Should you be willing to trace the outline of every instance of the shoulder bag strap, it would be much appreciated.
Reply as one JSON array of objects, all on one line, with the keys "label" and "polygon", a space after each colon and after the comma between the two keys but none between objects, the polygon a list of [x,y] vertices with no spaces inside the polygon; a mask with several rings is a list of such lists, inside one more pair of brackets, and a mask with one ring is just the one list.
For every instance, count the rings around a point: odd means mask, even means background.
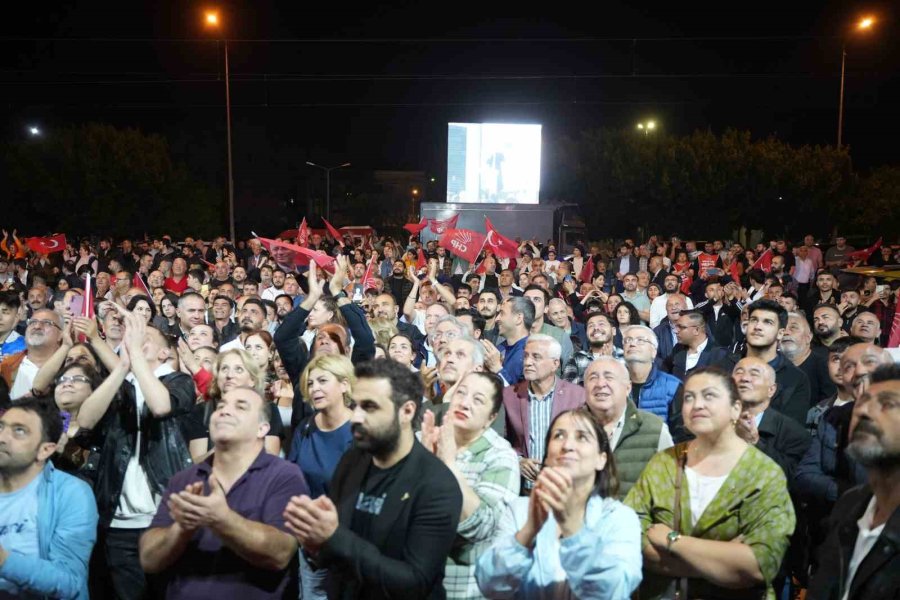
[{"label": "shoulder bag strap", "polygon": [[[675,490],[673,516],[673,530],[677,532],[681,533],[681,521],[682,513],[681,504],[682,488],[687,455],[686,450],[677,451],[676,459]],[[678,578],[676,581],[676,587],[675,600],[687,600],[687,578]]]}]

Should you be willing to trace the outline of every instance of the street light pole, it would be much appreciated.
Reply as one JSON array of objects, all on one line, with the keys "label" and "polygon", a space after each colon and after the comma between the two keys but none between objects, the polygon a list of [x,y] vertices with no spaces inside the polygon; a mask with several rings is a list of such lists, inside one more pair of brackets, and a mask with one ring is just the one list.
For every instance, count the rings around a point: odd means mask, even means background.
[{"label": "street light pole", "polygon": [[[842,138],[844,103],[845,74],[846,60],[846,38],[842,40],[841,59],[841,76],[840,81],[839,104],[838,126],[837,135],[837,149],[839,150],[842,145]],[[859,22],[856,27],[856,31],[864,31],[870,29],[876,21],[871,17],[866,17]]]},{"label": "street light pole", "polygon": [[306,164],[313,167],[318,168],[324,171],[326,175],[326,198],[325,217],[327,220],[331,220],[330,209],[330,175],[333,170],[351,166],[349,162],[339,165],[331,167],[326,167],[310,161],[306,161]]},{"label": "street light pole", "polygon": [[232,158],[231,110],[230,103],[230,83],[229,68],[228,45],[227,38],[224,42],[225,79],[226,101],[227,139],[227,160],[228,182],[228,211],[230,240],[236,244],[235,222],[234,209],[234,192]]}]

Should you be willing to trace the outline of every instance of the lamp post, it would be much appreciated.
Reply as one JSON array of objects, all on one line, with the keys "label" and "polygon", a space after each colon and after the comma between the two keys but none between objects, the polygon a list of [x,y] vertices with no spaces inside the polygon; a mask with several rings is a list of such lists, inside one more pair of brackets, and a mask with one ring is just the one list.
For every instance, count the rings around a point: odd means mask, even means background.
[{"label": "lamp post", "polygon": [[[846,60],[846,39],[842,40],[841,61],[841,75],[840,82],[839,105],[838,125],[837,136],[837,148],[840,149],[842,145],[842,134],[843,124],[844,102],[845,72]],[[874,18],[870,17],[865,17],[859,21],[853,31],[866,31],[871,29],[875,22]]]},{"label": "lamp post", "polygon": [[656,129],[656,124],[654,120],[650,120],[645,122],[641,122],[637,124],[637,129],[642,132],[647,136]]},{"label": "lamp post", "polygon": [[326,175],[326,197],[325,218],[329,220],[331,219],[330,210],[330,175],[333,170],[352,166],[349,162],[339,165],[331,167],[325,167],[310,161],[306,161],[307,165],[323,170]]},{"label": "lamp post", "polygon": [[[231,112],[230,101],[230,83],[228,49],[227,39],[224,40],[224,61],[225,83],[226,107],[227,149],[227,176],[228,180],[227,184],[228,196],[228,215],[230,239],[232,243],[236,243],[234,208],[234,193],[232,158]],[[220,25],[219,17],[217,12],[211,11],[205,14],[205,23],[207,27],[218,29]]]}]

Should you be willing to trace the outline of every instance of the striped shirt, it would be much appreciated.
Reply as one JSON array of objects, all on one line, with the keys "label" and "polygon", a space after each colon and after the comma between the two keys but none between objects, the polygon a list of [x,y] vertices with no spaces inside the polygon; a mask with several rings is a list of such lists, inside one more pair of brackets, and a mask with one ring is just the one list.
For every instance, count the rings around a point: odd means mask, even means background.
[{"label": "striped shirt", "polygon": [[444,585],[448,599],[479,599],[484,597],[479,590],[475,578],[475,565],[480,555],[492,546],[499,531],[497,524],[509,505],[519,495],[520,474],[517,455],[508,442],[489,427],[471,446],[458,452],[455,465],[479,498],[480,504],[470,516],[459,523],[455,542],[446,562]]},{"label": "striped shirt", "polygon": [[528,385],[529,405],[529,416],[530,458],[539,463],[543,463],[547,434],[550,426],[551,420],[553,397],[556,387],[556,380],[550,391],[542,397],[536,396]]}]

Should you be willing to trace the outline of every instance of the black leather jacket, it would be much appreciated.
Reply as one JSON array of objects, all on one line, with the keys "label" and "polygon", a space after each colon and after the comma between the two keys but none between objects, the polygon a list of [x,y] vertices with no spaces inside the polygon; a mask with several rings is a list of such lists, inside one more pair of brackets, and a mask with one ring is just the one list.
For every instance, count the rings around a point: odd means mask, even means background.
[{"label": "black leather jacket", "polygon": [[[193,379],[182,372],[174,372],[159,378],[169,391],[172,411],[164,417],[153,417],[145,403],[141,414],[140,427],[141,435],[140,464],[146,473],[149,485],[154,494],[162,495],[171,476],[192,464],[188,448],[180,429],[181,418],[189,413],[194,404],[195,396]],[[108,527],[114,516],[118,505],[128,464],[135,451],[138,427],[134,384],[125,381],[105,414],[93,432],[102,442],[94,489],[99,511],[99,526]]]}]

